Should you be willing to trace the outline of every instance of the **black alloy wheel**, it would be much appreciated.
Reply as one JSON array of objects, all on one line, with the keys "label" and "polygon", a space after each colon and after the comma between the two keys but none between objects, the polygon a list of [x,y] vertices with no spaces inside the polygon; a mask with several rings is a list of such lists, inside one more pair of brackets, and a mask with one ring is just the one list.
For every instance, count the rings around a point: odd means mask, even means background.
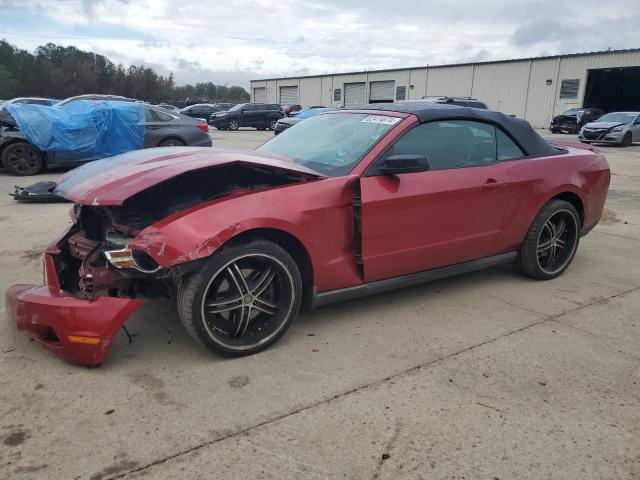
[{"label": "black alloy wheel", "polygon": [[19,176],[25,176],[34,175],[40,172],[44,167],[44,162],[41,153],[33,146],[25,142],[19,142],[10,145],[5,149],[2,155],[2,164],[5,169],[14,175]]},{"label": "black alloy wheel", "polygon": [[545,206],[534,220],[521,246],[515,264],[516,269],[533,278],[544,280],[555,278],[567,269],[574,257],[579,243],[581,223],[580,217],[574,206],[570,203],[562,200],[552,200]]},{"label": "black alloy wheel", "polygon": [[247,244],[227,248],[213,255],[205,268],[191,276],[182,287],[179,300],[180,317],[188,332],[197,340],[210,349],[219,353],[235,356],[252,354],[265,348],[277,340],[286,330],[298,313],[301,299],[301,277],[295,262],[284,249],[270,242],[259,240]]}]

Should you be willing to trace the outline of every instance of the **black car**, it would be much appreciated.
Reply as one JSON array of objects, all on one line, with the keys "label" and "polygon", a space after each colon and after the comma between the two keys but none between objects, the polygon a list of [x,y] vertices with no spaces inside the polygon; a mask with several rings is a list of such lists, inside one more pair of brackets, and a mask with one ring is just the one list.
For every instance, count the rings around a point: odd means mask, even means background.
[{"label": "black car", "polygon": [[592,122],[604,115],[604,111],[597,108],[572,108],[561,114],[554,117],[553,118],[550,125],[550,131],[553,133],[559,133],[563,132],[572,133],[578,133],[585,124]]},{"label": "black car", "polygon": [[210,124],[219,129],[223,129],[236,130],[241,127],[253,127],[259,130],[274,129],[278,120],[285,116],[280,105],[275,104],[253,103],[237,104],[226,112],[219,112],[212,116]]},{"label": "black car", "polygon": [[197,104],[206,103],[208,102],[205,99],[201,97],[194,96],[192,97],[187,97],[184,102],[185,106],[189,106]]},{"label": "black car", "polygon": [[[42,152],[24,138],[13,117],[6,112],[1,112],[0,119],[0,157],[3,167],[10,173],[21,176],[36,174],[45,168],[75,166],[86,161],[78,152],[71,151],[62,153],[52,151]],[[144,148],[182,146],[196,146],[211,147],[212,143],[207,124],[177,113],[169,112],[157,106],[143,105],[145,115]]]},{"label": "black car", "polygon": [[226,110],[225,105],[231,105],[229,104],[220,104],[200,103],[202,104],[197,104],[186,107],[180,110],[180,113],[191,117],[201,119],[208,122],[212,115],[218,112]]}]

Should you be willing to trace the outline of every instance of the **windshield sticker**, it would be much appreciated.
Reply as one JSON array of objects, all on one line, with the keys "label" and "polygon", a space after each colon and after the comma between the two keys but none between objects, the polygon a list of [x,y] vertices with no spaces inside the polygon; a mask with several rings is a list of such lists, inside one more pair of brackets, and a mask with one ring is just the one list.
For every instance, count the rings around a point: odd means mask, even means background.
[{"label": "windshield sticker", "polygon": [[389,125],[394,125],[402,120],[401,118],[388,116],[378,115],[370,115],[361,120],[361,123],[373,123]]}]

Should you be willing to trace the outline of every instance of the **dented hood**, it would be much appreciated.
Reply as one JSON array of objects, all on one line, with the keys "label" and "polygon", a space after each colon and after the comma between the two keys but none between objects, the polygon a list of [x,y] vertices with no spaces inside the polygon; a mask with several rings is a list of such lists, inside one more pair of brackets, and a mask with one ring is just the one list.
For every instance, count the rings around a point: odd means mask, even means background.
[{"label": "dented hood", "polygon": [[235,163],[279,170],[298,174],[310,179],[324,177],[324,175],[293,162],[287,158],[250,151],[224,151],[200,147],[166,147],[133,151],[107,159],[90,162],[67,173],[57,183],[55,193],[73,202],[88,205],[120,205],[131,196],[158,184],[187,172]]}]

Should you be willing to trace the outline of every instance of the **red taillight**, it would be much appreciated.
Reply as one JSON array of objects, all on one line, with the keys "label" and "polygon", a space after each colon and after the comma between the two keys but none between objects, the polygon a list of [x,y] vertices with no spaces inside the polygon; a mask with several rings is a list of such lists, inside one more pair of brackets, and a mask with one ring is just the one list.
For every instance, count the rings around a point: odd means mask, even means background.
[{"label": "red taillight", "polygon": [[196,126],[201,130],[206,133],[210,132],[209,131],[209,127],[208,124],[204,123],[198,123]]}]

